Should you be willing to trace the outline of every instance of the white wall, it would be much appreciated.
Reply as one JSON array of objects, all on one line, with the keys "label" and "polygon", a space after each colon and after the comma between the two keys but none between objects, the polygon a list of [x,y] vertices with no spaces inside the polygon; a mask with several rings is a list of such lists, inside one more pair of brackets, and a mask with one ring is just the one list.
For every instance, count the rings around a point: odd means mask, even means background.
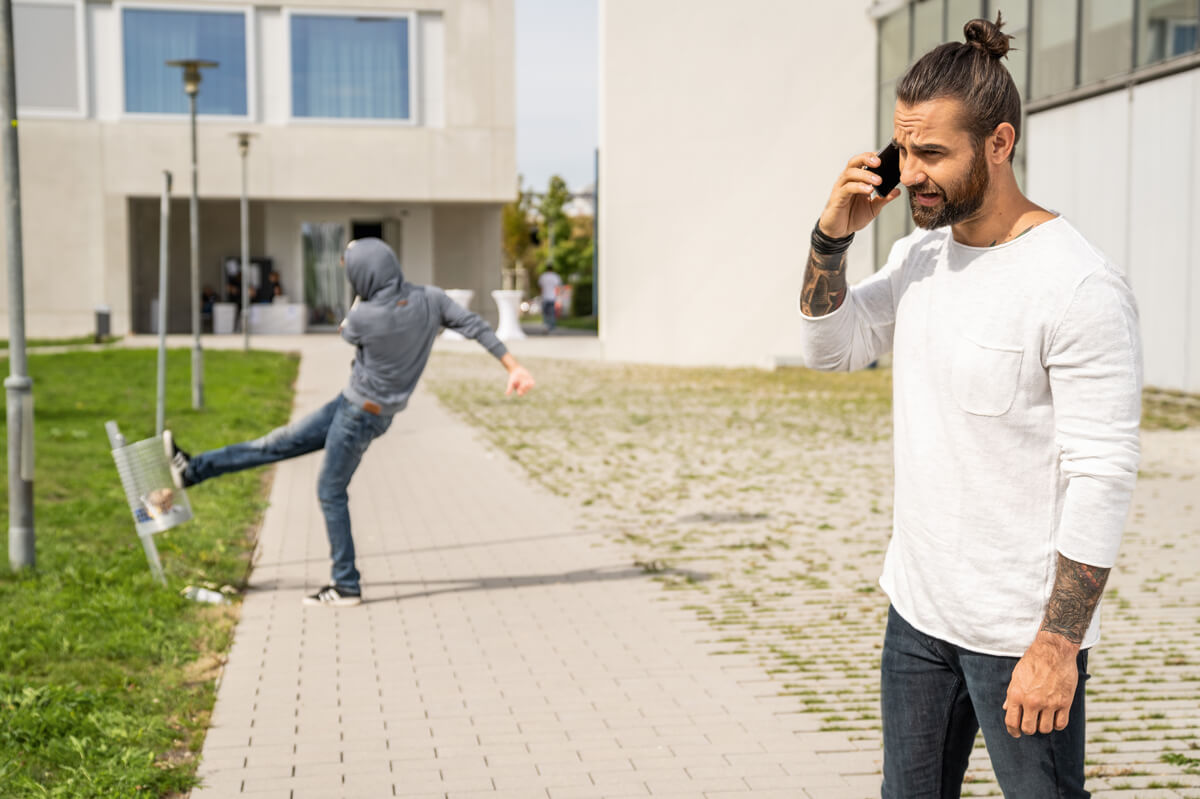
[{"label": "white wall", "polygon": [[[602,0],[600,32],[600,327],[609,359],[673,363],[771,365],[798,360],[798,297],[811,229],[844,162],[853,154],[875,148],[875,25],[864,1],[826,3],[767,0],[734,4],[709,0]],[[870,232],[856,240],[850,256],[851,274],[859,278],[872,271]]]},{"label": "white wall", "polygon": [[1028,185],[1032,200],[1062,213],[1129,276],[1139,307],[1148,386],[1200,392],[1200,216],[1200,68],[1028,116]]}]

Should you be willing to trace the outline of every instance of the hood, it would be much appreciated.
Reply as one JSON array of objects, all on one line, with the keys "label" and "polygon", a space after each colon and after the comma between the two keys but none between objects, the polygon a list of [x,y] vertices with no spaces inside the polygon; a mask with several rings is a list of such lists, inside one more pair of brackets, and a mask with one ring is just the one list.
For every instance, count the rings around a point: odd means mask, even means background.
[{"label": "hood", "polygon": [[361,238],[350,242],[344,253],[347,277],[356,295],[367,301],[387,289],[398,289],[404,281],[399,261],[391,248],[379,238]]}]

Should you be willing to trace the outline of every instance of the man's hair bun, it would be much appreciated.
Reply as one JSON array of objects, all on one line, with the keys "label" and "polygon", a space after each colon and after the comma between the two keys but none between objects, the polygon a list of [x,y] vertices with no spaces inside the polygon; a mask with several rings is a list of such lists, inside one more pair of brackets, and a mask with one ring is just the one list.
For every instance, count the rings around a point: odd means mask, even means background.
[{"label": "man's hair bun", "polygon": [[994,23],[984,19],[973,19],[963,27],[966,43],[997,59],[1006,56],[1010,48],[1010,41],[1013,37],[1000,31],[1004,23],[999,12]]}]

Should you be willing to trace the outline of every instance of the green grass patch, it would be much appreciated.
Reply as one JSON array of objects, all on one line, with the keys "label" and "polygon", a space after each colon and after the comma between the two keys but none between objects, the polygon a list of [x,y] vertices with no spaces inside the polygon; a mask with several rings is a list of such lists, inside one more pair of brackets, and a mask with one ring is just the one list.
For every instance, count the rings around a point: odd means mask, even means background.
[{"label": "green grass patch", "polygon": [[556,320],[556,324],[560,327],[577,330],[598,331],[598,317],[594,316],[577,317],[571,316],[572,317],[561,318]]},{"label": "green grass patch", "polygon": [[[236,473],[188,492],[196,519],[156,538],[170,586],[162,588],[151,578],[113,462],[103,422],[114,419],[130,442],[154,435],[155,352],[149,349],[33,355],[28,362],[34,382],[36,569],[0,575],[0,797],[160,797],[187,789],[194,783],[195,761],[214,699],[213,680],[230,639],[237,608],[199,605],[179,596],[184,584],[242,585],[246,576],[253,535],[267,502],[263,470]],[[201,450],[260,435],[288,419],[298,361],[280,353],[211,351],[205,354],[206,410],[196,413],[190,409],[190,351],[173,349],[168,356],[167,422],[185,448]],[[7,515],[6,491],[0,501]]]},{"label": "green grass patch", "polygon": [[[26,340],[26,348],[53,347],[80,346],[96,344],[111,344],[120,340],[119,336],[110,335],[102,337],[101,342],[96,342],[93,335],[85,335],[72,337],[54,338],[30,338]],[[8,340],[0,338],[0,350],[7,350],[9,346]]]}]

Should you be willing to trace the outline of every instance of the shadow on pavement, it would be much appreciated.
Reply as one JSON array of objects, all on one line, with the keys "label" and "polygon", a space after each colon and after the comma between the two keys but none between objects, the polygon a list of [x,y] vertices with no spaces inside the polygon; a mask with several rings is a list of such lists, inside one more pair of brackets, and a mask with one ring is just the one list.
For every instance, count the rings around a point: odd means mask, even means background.
[{"label": "shadow on pavement", "polygon": [[[402,550],[394,550],[356,554],[356,560],[361,562],[384,557],[425,554],[443,551],[460,550],[482,547],[491,547],[555,539],[602,535],[613,531],[602,529],[565,532],[534,536],[459,543],[445,545],[418,547]],[[319,557],[299,560],[285,561],[273,561],[259,560],[254,562],[254,569],[272,568],[284,566],[300,565],[312,562],[328,562],[328,557]]]},{"label": "shadow on pavement", "polygon": [[[430,597],[445,594],[577,583],[607,582],[663,576],[683,577],[694,582],[706,581],[712,577],[708,573],[667,567],[652,568],[636,565],[621,565],[577,570],[554,574],[538,574],[455,579],[369,582],[367,590],[391,586],[424,586],[423,590],[397,593],[389,596],[364,597],[362,604],[390,602]],[[275,579],[246,588],[246,594],[273,591],[290,588],[306,590],[311,587],[306,581]]]}]

